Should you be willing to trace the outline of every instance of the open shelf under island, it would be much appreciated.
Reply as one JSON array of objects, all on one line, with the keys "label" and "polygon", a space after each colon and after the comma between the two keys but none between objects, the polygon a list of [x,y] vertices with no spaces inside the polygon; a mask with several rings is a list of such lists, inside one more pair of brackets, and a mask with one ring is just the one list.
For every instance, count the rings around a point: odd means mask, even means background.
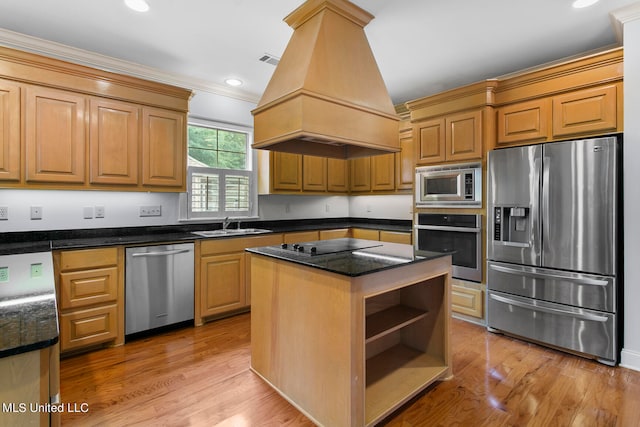
[{"label": "open shelf under island", "polygon": [[333,426],[368,426],[379,422],[435,381],[447,379],[452,376],[449,332],[451,259],[449,255],[415,250],[409,245],[346,238],[326,241],[306,242],[295,247],[272,246],[249,249],[251,286],[251,369],[318,425]]}]

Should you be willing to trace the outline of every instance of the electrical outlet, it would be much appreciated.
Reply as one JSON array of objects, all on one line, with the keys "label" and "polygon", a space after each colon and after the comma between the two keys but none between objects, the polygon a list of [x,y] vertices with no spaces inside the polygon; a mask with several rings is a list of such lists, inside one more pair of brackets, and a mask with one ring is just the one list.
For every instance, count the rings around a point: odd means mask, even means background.
[{"label": "electrical outlet", "polygon": [[103,206],[95,206],[95,218],[104,218],[105,216],[105,207]]},{"label": "electrical outlet", "polygon": [[83,210],[83,218],[86,219],[92,219],[93,217],[93,207],[84,207]]},{"label": "electrical outlet", "polygon": [[42,263],[33,263],[35,264],[31,264],[31,268],[30,273],[31,278],[40,277],[42,277],[43,271],[43,267]]},{"label": "electrical outlet", "polygon": [[43,208],[39,206],[31,206],[30,211],[30,216],[31,220],[38,220],[42,219],[43,215]]},{"label": "electrical outlet", "polygon": [[140,206],[139,215],[141,217],[161,216],[161,208],[160,204],[155,206]]},{"label": "electrical outlet", "polygon": [[286,203],[285,206],[285,213],[289,213],[291,212],[291,208],[289,203]]},{"label": "electrical outlet", "polygon": [[9,280],[9,267],[0,267],[0,282],[8,282]]},{"label": "electrical outlet", "polygon": [[329,204],[325,204],[325,212],[328,212],[326,213],[330,212],[330,206]]},{"label": "electrical outlet", "polygon": [[0,206],[0,220],[8,220],[8,207],[4,206]]}]

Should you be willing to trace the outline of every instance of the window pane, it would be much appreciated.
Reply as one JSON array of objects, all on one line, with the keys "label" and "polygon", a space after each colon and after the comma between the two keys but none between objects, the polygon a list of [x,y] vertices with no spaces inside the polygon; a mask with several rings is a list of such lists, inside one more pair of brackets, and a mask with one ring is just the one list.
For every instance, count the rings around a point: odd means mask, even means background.
[{"label": "window pane", "polygon": [[188,166],[209,167],[218,167],[218,151],[209,150],[197,148],[188,148]]},{"label": "window pane", "polygon": [[247,137],[245,133],[235,132],[223,130],[218,130],[218,137],[219,141],[218,148],[220,150],[243,153],[247,150],[246,149]]},{"label": "window pane", "polygon": [[220,151],[218,153],[219,167],[227,169],[235,169],[246,170],[246,157],[245,153],[240,153]]},{"label": "window pane", "polygon": [[192,191],[191,200],[192,205],[191,208],[192,212],[219,211],[219,175],[193,174],[192,177],[191,193]]},{"label": "window pane", "polygon": [[217,142],[218,138],[217,129],[202,127],[192,126],[188,126],[188,146],[191,147],[206,148],[216,150],[218,146]]},{"label": "window pane", "polygon": [[249,211],[249,177],[245,176],[239,176],[227,175],[225,181],[225,211]]}]

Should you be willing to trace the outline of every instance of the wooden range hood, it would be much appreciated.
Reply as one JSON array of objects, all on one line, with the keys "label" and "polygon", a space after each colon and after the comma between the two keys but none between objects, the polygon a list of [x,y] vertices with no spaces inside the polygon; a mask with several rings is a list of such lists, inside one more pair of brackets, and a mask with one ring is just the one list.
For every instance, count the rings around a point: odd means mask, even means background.
[{"label": "wooden range hood", "polygon": [[283,20],[295,30],[288,45],[256,109],[252,111],[254,118],[254,141],[252,148],[346,159],[399,152],[398,119],[363,29],[374,16],[346,0],[308,0]]}]

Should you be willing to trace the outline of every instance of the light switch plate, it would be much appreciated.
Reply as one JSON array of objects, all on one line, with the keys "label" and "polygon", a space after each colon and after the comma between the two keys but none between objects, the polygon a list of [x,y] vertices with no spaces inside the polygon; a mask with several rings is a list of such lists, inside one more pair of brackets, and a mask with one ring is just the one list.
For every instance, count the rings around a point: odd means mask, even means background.
[{"label": "light switch plate", "polygon": [[8,207],[4,206],[0,206],[0,220],[8,220]]},{"label": "light switch plate", "polygon": [[38,220],[42,219],[43,212],[43,208],[38,206],[31,206],[30,210],[31,216],[30,215],[31,220]]},{"label": "light switch plate", "polygon": [[0,267],[0,282],[8,282],[9,280],[9,267]]}]

